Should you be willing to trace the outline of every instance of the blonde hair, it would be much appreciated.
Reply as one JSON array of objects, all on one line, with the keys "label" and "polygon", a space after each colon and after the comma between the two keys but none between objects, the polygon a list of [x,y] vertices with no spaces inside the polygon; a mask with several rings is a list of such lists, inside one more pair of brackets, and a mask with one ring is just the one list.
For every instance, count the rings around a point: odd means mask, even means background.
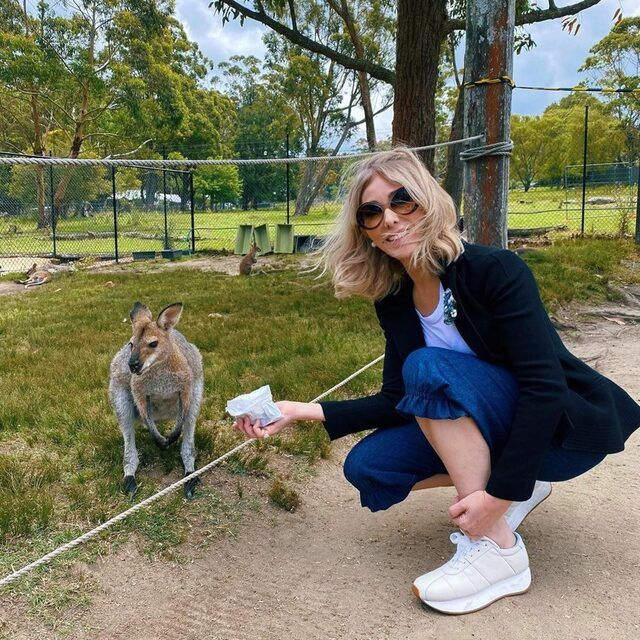
[{"label": "blonde hair", "polygon": [[356,220],[356,211],[361,202],[362,193],[373,177],[378,175],[391,182],[402,185],[425,213],[415,225],[415,233],[421,239],[411,258],[412,266],[438,275],[463,252],[463,247],[458,228],[455,206],[451,198],[439,185],[415,153],[404,147],[398,147],[389,151],[378,153],[356,163],[349,168],[342,179],[342,192],[346,191],[343,207],[327,239],[317,254],[318,262],[316,266],[331,274],[336,297],[341,298],[357,294],[377,301],[399,287],[406,271],[400,262],[374,247],[358,226]]}]

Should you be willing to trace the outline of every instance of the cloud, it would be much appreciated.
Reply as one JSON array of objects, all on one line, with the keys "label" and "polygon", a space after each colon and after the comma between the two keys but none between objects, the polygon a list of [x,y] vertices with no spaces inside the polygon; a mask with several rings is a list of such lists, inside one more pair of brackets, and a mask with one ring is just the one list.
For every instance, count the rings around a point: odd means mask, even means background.
[{"label": "cloud", "polygon": [[222,16],[207,6],[210,0],[178,0],[176,8],[177,17],[182,22],[189,38],[197,43],[205,55],[216,63],[227,60],[234,55],[253,55],[259,58],[263,57],[266,50],[262,41],[262,36],[268,30],[254,21],[247,19],[242,27],[239,20],[231,20],[222,27]]}]

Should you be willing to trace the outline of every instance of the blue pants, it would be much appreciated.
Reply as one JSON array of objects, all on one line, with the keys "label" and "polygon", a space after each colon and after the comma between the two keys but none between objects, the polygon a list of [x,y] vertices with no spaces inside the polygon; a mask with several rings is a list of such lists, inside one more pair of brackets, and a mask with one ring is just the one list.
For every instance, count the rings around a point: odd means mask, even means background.
[{"label": "blue pants", "polygon": [[[440,348],[431,347],[414,351],[406,360],[403,369],[405,396],[397,406],[398,411],[409,415],[406,425],[375,430],[361,440],[349,453],[344,464],[344,475],[360,492],[361,504],[373,511],[385,509],[405,499],[416,483],[436,474],[446,474],[447,470],[412,416],[434,419],[454,419],[469,415],[476,423],[490,450],[492,465],[499,456],[508,437],[513,420],[519,391],[516,380],[508,370],[481,360],[474,356]],[[554,440],[543,458],[537,479],[556,482],[573,478],[587,471],[603,460],[606,454],[567,450]]]}]

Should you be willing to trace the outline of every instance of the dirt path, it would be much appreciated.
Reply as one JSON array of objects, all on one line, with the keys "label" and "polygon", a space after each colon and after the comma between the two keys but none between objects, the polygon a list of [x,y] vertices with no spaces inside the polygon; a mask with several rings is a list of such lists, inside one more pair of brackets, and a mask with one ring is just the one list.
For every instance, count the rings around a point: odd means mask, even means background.
[{"label": "dirt path", "polygon": [[[611,456],[595,470],[571,482],[555,484],[553,495],[522,525],[535,579],[528,594],[504,599],[481,612],[459,617],[443,616],[419,604],[409,590],[414,577],[444,562],[453,552],[447,536],[453,530],[444,515],[452,490],[441,489],[417,493],[387,512],[372,514],[360,508],[356,493],[342,477],[341,466],[349,442],[335,444],[330,459],[320,463],[315,477],[302,490],[302,507],[293,515],[267,507],[244,523],[237,538],[221,540],[205,550],[185,544],[186,561],[178,563],[145,560],[131,545],[91,565],[77,568],[100,585],[89,609],[62,613],[58,631],[22,617],[22,609],[10,602],[12,615],[6,619],[4,637],[13,639],[84,639],[279,640],[337,639],[356,640],[498,639],[629,640],[640,637],[640,535],[640,479],[640,434],[634,434],[624,453]],[[580,335],[563,336],[574,352],[625,387],[635,399],[640,399],[640,326],[606,313],[608,318],[582,319]]]}]

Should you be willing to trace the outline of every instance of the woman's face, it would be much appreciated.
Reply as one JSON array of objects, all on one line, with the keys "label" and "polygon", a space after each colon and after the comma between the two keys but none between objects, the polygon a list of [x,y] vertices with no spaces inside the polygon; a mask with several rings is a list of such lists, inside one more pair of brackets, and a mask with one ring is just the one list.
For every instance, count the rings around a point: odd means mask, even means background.
[{"label": "woman's face", "polygon": [[[424,210],[420,206],[409,214],[398,213],[390,207],[390,202],[393,196],[403,185],[389,181],[383,177],[376,174],[368,183],[361,195],[360,204],[367,203],[377,203],[383,208],[382,218],[378,226],[374,229],[367,229],[361,228],[361,232],[369,239],[383,252],[398,260],[406,267],[417,245],[419,240],[415,234],[415,224],[424,214]],[[396,210],[402,209],[396,206]]]}]

